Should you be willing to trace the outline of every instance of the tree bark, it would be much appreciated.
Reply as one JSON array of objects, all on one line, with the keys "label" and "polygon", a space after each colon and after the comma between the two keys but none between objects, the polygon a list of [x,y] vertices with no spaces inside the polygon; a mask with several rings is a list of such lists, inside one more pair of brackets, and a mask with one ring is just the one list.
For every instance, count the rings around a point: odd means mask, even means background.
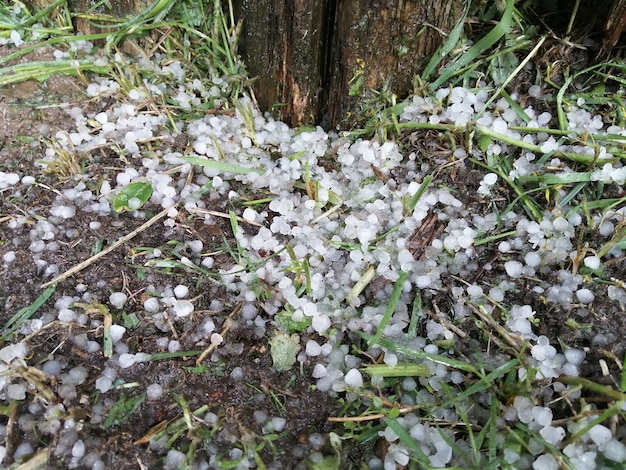
[{"label": "tree bark", "polygon": [[322,100],[322,77],[320,71],[324,68],[326,35],[328,25],[326,0],[239,0],[235,2],[235,15],[243,20],[239,49],[250,76],[256,80],[254,87],[257,101],[261,109],[274,111],[279,118],[291,123],[312,123],[320,116]]},{"label": "tree bark", "polygon": [[402,98],[411,93],[413,77],[421,71],[429,58],[452,28],[461,12],[464,0],[235,0],[237,18],[244,20],[239,48],[250,75],[258,78],[254,88],[261,109],[278,111],[277,117],[294,126],[320,123],[325,115],[330,128],[345,123],[367,90],[380,90],[387,84],[390,91]]},{"label": "tree bark", "polygon": [[339,0],[336,18],[336,30],[332,47],[332,71],[329,89],[328,114],[332,125],[350,124],[350,117],[367,91],[386,89],[403,99],[412,91],[414,77],[422,71],[430,58],[454,26],[462,12],[463,2],[440,0]]}]

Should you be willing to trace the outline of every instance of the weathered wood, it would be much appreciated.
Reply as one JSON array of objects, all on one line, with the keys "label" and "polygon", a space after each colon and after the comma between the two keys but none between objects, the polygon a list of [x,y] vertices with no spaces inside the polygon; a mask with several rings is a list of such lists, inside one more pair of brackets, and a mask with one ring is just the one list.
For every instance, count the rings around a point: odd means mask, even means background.
[{"label": "weathered wood", "polygon": [[626,27],[626,0],[614,0],[611,10],[605,23],[605,34],[602,47],[599,55],[600,59],[609,56],[612,50],[618,43]]},{"label": "weathered wood", "polygon": [[343,122],[362,98],[358,92],[349,97],[349,89],[359,82],[363,91],[369,89],[380,90],[387,81],[393,92],[404,98],[411,90],[413,77],[420,72],[431,55],[440,44],[459,16],[463,0],[235,0],[237,18],[244,20],[240,41],[240,51],[250,75],[258,79],[254,87],[259,105],[264,110],[278,110],[277,116],[292,125],[313,124],[319,123],[325,114],[331,127]]},{"label": "weathered wood", "polygon": [[250,76],[256,79],[255,87],[257,103],[264,110],[274,110],[279,118],[291,123],[309,123],[315,121],[320,114],[322,78],[320,74],[324,60],[324,39],[326,23],[326,2],[318,0],[238,0],[234,1],[236,17],[243,20],[242,32],[240,37],[239,50]]},{"label": "weathered wood", "polygon": [[390,91],[404,99],[412,90],[412,83],[415,75],[420,73],[460,16],[463,3],[459,1],[431,0],[339,0],[336,16],[336,32],[334,36],[332,60],[332,74],[329,87],[328,115],[333,126],[340,123],[349,124],[349,117],[367,90],[381,90],[387,82]]}]

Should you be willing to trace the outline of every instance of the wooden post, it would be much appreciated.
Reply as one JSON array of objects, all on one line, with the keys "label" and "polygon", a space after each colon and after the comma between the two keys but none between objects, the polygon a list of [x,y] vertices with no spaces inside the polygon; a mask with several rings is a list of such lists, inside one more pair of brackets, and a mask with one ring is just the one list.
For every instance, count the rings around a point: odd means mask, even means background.
[{"label": "wooden post", "polygon": [[261,109],[278,111],[276,116],[294,126],[320,123],[325,115],[329,128],[345,122],[361,97],[358,88],[364,92],[368,89],[380,90],[387,81],[393,92],[403,98],[410,93],[414,75],[420,72],[431,55],[441,43],[459,16],[463,0],[235,0],[236,14],[243,22],[240,51],[251,77],[258,77],[254,89]]},{"label": "wooden post", "polygon": [[339,0],[336,15],[336,29],[332,46],[332,71],[329,89],[328,114],[333,127],[339,124],[350,126],[351,115],[368,90],[381,90],[385,86],[400,98],[404,98],[412,92],[414,77],[422,71],[433,54],[461,16],[463,1],[429,0]]},{"label": "wooden post", "polygon": [[257,103],[264,110],[272,110],[279,118],[291,123],[312,123],[318,119],[321,111],[322,95],[322,78],[320,72],[324,68],[326,35],[328,26],[326,0],[239,0],[234,2],[236,16],[244,21],[240,38],[239,50],[250,76],[256,79],[255,87]]}]

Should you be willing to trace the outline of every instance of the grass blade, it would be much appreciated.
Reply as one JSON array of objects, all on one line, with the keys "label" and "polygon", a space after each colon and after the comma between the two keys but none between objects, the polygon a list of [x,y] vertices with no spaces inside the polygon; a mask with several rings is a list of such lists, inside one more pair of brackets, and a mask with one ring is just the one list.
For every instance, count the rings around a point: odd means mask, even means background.
[{"label": "grass blade", "polygon": [[263,171],[255,168],[244,167],[239,165],[197,157],[179,157],[180,159],[193,164],[224,172],[228,172],[241,174],[258,173],[262,175]]},{"label": "grass blade", "polygon": [[470,2],[467,2],[465,10],[454,27],[450,32],[446,40],[432,56],[422,74],[422,80],[427,81],[433,76],[442,60],[455,48],[463,32],[466,18],[469,10]]},{"label": "grass blade", "polygon": [[377,331],[370,341],[369,345],[377,344],[392,316],[395,311],[402,292],[403,285],[409,276],[409,272],[401,271],[399,276],[394,285],[394,288],[385,313],[383,318],[378,326]]},{"label": "grass blade", "polygon": [[20,311],[8,320],[4,327],[4,331],[0,339],[4,340],[11,334],[21,327],[21,325],[35,314],[40,307],[44,305],[56,289],[56,284],[52,284],[30,305],[21,309]]},{"label": "grass blade", "polygon": [[515,0],[507,0],[505,9],[501,19],[493,29],[477,42],[465,53],[457,60],[445,68],[434,82],[430,85],[433,90],[437,90],[439,88],[459,71],[459,70],[475,61],[482,54],[496,43],[511,30]]},{"label": "grass blade", "polygon": [[431,464],[428,457],[421,449],[402,425],[394,418],[389,417],[385,419],[385,423],[393,430],[403,444],[418,458],[420,463],[428,468],[431,468]]}]

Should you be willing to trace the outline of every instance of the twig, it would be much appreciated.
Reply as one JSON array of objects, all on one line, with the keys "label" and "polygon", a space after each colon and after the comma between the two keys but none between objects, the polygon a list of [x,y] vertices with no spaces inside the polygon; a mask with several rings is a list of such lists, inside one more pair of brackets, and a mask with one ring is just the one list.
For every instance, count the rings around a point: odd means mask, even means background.
[{"label": "twig", "polygon": [[[206,209],[195,208],[191,208],[187,210],[192,213],[208,214],[214,216],[223,218],[230,219],[230,215],[225,213]],[[239,216],[236,216],[237,221],[240,222],[260,227],[264,226],[258,222],[251,221]]]},{"label": "twig", "polygon": [[[240,312],[243,304],[240,301],[235,307],[224,322],[224,325],[220,334],[223,339],[230,329],[232,325],[232,318]],[[214,343],[212,342],[198,357],[196,361],[196,365],[200,365],[204,360],[218,345],[218,343]]]},{"label": "twig", "polygon": [[[377,420],[385,418],[389,415],[382,413],[378,413],[376,414],[368,415],[364,416],[348,417],[329,417],[326,419],[330,422],[359,422]],[[422,407],[418,405],[410,406],[398,409],[399,414],[405,414],[416,410]]]},{"label": "twig", "polygon": [[79,272],[92,264],[116,249],[120,246],[151,226],[155,224],[159,220],[166,216],[171,208],[169,208],[162,211],[139,227],[121,238],[113,244],[100,252],[63,273],[52,280],[41,285],[41,288],[45,288],[53,284],[63,280]]}]

